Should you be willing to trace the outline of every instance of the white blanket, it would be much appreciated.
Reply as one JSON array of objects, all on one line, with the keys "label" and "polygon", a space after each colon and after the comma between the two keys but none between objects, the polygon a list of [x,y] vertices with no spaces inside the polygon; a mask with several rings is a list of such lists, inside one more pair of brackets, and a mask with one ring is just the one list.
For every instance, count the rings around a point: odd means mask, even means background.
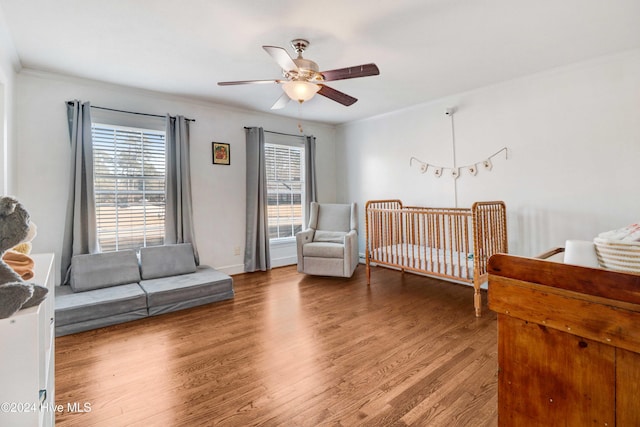
[{"label": "white blanket", "polygon": [[640,224],[635,223],[623,228],[618,229],[600,233],[598,237],[605,239],[613,240],[628,241],[640,241]]}]

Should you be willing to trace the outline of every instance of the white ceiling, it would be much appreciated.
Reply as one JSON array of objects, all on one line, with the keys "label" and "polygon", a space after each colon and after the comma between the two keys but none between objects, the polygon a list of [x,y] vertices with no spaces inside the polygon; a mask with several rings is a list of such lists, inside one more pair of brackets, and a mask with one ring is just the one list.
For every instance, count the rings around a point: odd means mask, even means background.
[{"label": "white ceiling", "polygon": [[343,123],[407,107],[494,83],[607,54],[640,48],[640,0],[326,0],[322,1],[288,0],[0,0],[0,11],[6,22],[22,67],[60,73],[201,99],[266,112],[282,93],[278,85],[216,86],[218,81],[281,78],[280,68],[260,46],[271,45],[285,47],[292,53],[288,42],[294,38],[306,38],[312,43],[304,56],[319,63],[321,71],[374,62],[382,73],[378,76],[332,82],[330,86],[360,99],[352,107],[345,107],[319,95],[299,108],[293,101],[277,114],[330,123]]}]

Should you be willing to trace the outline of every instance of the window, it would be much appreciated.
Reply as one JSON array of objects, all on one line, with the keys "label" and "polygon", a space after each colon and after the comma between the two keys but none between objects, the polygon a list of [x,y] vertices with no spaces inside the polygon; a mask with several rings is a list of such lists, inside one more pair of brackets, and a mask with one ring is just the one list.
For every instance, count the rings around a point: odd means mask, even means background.
[{"label": "window", "polygon": [[131,249],[147,246],[160,245],[164,244],[165,198],[165,133],[161,131],[93,123],[92,128],[94,159],[94,189],[95,193],[98,241],[103,252]]},{"label": "window", "polygon": [[265,143],[265,156],[267,183],[269,237],[271,241],[279,239],[289,239],[294,238],[296,233],[302,230],[304,218],[304,179],[305,175],[304,164],[304,146],[300,144],[290,145],[286,144]]}]

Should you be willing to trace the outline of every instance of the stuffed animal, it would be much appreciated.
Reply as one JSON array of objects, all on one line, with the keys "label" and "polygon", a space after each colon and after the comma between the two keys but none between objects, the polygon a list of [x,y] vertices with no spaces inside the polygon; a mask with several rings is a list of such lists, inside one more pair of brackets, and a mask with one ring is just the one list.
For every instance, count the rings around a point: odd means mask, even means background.
[{"label": "stuffed animal", "polygon": [[[11,316],[21,309],[39,305],[46,297],[48,291],[46,287],[24,282],[20,276],[0,258],[0,320]],[[14,197],[0,196],[0,255],[4,255],[5,252],[25,240],[29,232],[30,225],[29,214]]]},{"label": "stuffed animal", "polygon": [[18,274],[24,280],[28,280],[34,277],[34,260],[29,256],[32,246],[31,242],[37,233],[37,229],[36,224],[32,221],[30,221],[29,232],[23,241],[9,250],[6,251],[2,256],[2,260]]},{"label": "stuffed animal", "polygon": [[28,255],[31,253],[32,245],[32,240],[36,237],[37,233],[37,228],[36,224],[31,220],[29,224],[29,229],[27,235],[18,245],[14,246],[11,250],[12,251]]}]

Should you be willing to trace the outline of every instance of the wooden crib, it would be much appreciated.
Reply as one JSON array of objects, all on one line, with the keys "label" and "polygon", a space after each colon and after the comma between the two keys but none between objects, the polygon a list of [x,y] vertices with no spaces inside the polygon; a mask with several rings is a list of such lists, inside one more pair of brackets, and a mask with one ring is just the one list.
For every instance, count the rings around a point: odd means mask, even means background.
[{"label": "wooden crib", "polygon": [[470,209],[458,208],[403,207],[401,200],[373,200],[366,203],[365,225],[366,229],[366,264],[367,284],[371,279],[371,263],[398,269],[474,284],[474,304],[476,316],[481,316],[481,300],[480,285],[487,281],[487,261],[494,253],[508,253],[505,204],[500,201],[474,203]]}]

